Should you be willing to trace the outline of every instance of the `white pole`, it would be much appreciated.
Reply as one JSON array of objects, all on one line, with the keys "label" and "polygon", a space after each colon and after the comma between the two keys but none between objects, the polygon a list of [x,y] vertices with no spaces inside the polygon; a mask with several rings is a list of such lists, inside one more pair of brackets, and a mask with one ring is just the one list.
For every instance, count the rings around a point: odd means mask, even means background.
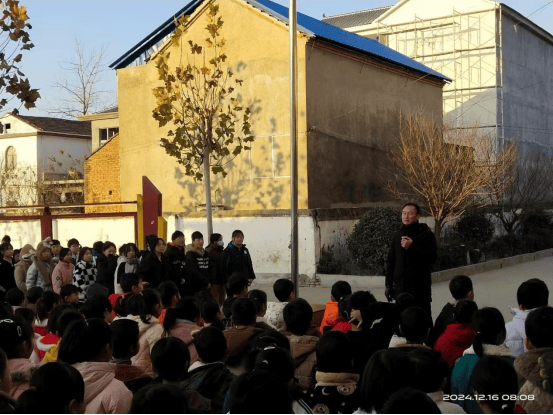
[{"label": "white pole", "polygon": [[289,17],[289,36],[290,58],[290,127],[291,149],[291,232],[292,236],[291,245],[291,276],[296,290],[295,295],[299,298],[299,288],[298,284],[299,264],[298,233],[298,166],[297,143],[297,21],[296,0],[290,0]]}]

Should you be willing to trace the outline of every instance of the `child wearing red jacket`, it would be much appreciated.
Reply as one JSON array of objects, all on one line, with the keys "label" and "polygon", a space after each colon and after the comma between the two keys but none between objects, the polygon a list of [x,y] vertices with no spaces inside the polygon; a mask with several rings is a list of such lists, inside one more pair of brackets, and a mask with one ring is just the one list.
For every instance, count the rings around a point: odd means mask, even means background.
[{"label": "child wearing red jacket", "polygon": [[331,292],[330,301],[326,305],[324,315],[320,327],[320,332],[323,333],[324,327],[328,326],[333,327],[340,321],[340,317],[338,307],[341,298],[352,294],[352,290],[350,284],[345,281],[338,281],[332,285]]},{"label": "child wearing red jacket", "polygon": [[439,337],[434,346],[434,350],[440,351],[444,360],[448,363],[451,370],[454,367],[456,360],[462,356],[464,351],[470,347],[473,343],[476,335],[472,326],[472,316],[478,309],[476,302],[469,300],[461,300],[456,304],[454,313],[455,323],[449,324],[446,328],[444,333]]}]

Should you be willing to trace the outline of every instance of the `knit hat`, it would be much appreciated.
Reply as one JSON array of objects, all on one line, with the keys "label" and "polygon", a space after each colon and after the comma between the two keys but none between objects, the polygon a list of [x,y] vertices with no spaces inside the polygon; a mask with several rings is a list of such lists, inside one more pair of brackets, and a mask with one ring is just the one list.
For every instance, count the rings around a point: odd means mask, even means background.
[{"label": "knit hat", "polygon": [[30,259],[36,252],[32,246],[33,245],[27,244],[21,249],[20,254],[20,258],[25,260],[26,259]]}]

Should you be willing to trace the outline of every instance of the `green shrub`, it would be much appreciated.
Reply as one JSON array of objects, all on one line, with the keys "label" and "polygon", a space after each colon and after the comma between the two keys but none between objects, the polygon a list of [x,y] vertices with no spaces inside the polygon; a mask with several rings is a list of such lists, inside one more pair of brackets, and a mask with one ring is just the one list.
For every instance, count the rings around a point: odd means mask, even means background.
[{"label": "green shrub", "polygon": [[470,247],[475,247],[483,245],[489,242],[493,236],[495,228],[492,222],[482,210],[472,209],[466,212],[458,221],[456,224],[457,231],[461,239],[461,241]]},{"label": "green shrub", "polygon": [[385,271],[385,263],[391,243],[392,236],[402,225],[401,218],[401,214],[398,210],[388,207],[383,208],[373,208],[366,212],[362,218],[355,226],[353,230],[347,239],[348,249],[360,269],[369,269],[369,274],[376,275],[384,275]]},{"label": "green shrub", "polygon": [[446,245],[443,244],[438,247],[438,256],[437,261],[434,267],[434,271],[440,271],[465,266],[467,261],[466,260],[467,251],[465,247],[461,245],[456,244]]},{"label": "green shrub", "polygon": [[333,251],[333,247],[328,247],[327,249],[323,248],[321,252],[321,256],[317,265],[317,273],[322,274],[330,274],[332,275],[341,274],[344,267],[343,261],[339,260],[334,257]]}]

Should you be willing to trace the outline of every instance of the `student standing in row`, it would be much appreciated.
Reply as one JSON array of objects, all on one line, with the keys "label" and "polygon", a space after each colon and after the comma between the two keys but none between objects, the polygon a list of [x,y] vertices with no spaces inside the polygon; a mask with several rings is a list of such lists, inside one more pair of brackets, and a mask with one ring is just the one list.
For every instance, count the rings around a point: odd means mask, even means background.
[{"label": "student standing in row", "polygon": [[244,240],[244,233],[240,230],[235,230],[232,234],[232,240],[223,251],[221,268],[225,279],[234,273],[240,273],[246,275],[250,282],[256,278],[254,271],[250,253],[243,242]]}]

